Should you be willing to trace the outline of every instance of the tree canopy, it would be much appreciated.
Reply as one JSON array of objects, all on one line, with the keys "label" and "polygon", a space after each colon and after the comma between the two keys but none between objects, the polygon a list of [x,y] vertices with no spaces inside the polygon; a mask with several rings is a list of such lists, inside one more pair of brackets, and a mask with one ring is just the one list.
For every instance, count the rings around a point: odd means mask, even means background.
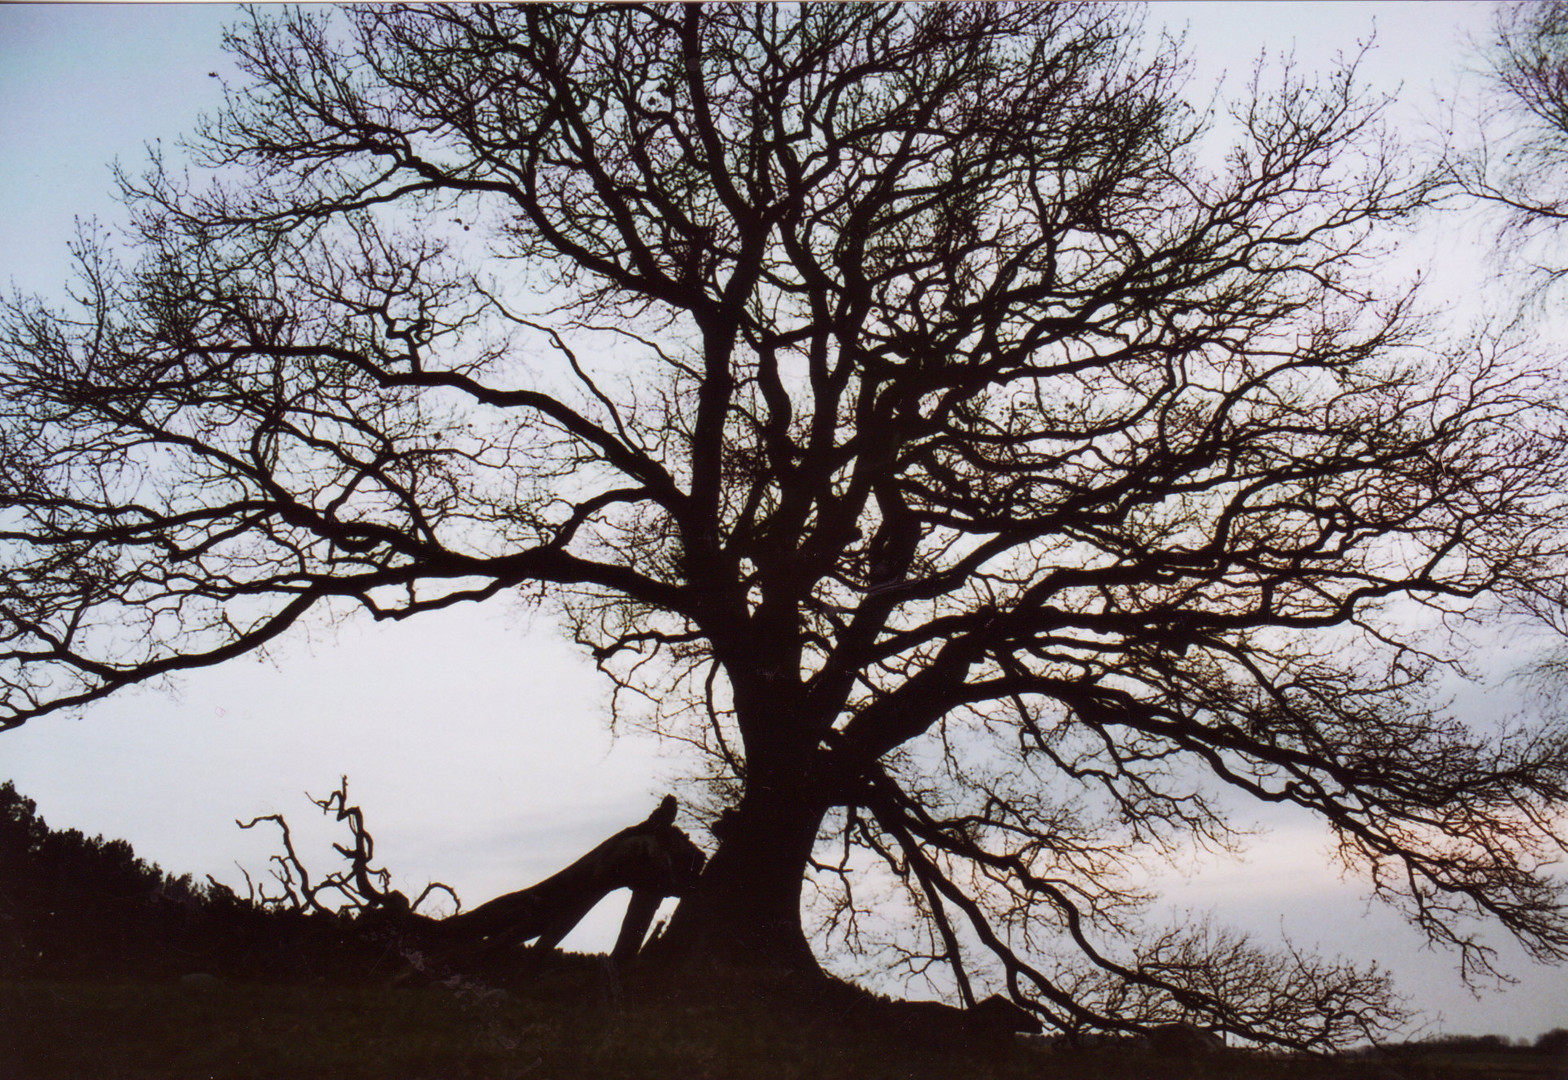
[{"label": "tree canopy", "polygon": [[[1192,108],[1180,44],[1141,35],[1137,9],[1086,2],[1015,5],[394,6],[256,13],[227,38],[248,79],[186,147],[193,172],[163,162],[122,180],[133,218],[123,263],[114,237],[89,230],[77,241],[82,287],[67,306],[16,297],[0,322],[0,618],[6,727],[265,646],[308,617],[392,617],[511,594],[552,609],[615,682],[618,715],[699,747],[709,764],[717,850],[661,942],[667,953],[815,970],[800,916],[803,877],[839,890],[833,925],[853,925],[856,879],[880,862],[906,885],[926,928],[905,959],[949,965],[960,998],[987,971],[1056,1028],[1132,1027],[1195,1015],[1244,1037],[1325,1046],[1379,1030],[1393,1015],[1383,976],[1200,929],[1137,941],[1141,862],[1233,843],[1232,794],[1308,810],[1334,830],[1338,858],[1476,973],[1492,962],[1475,921],[1500,923],[1540,959],[1568,956],[1561,881],[1568,733],[1560,719],[1453,716],[1441,700],[1474,651],[1460,629],[1519,616],[1561,627],[1567,451],[1554,368],[1487,338],[1439,334],[1383,264],[1389,235],[1428,198],[1428,182],[1345,68],[1315,80],[1262,72],[1228,113]],[[1076,960],[1040,959],[1064,942]]]}]

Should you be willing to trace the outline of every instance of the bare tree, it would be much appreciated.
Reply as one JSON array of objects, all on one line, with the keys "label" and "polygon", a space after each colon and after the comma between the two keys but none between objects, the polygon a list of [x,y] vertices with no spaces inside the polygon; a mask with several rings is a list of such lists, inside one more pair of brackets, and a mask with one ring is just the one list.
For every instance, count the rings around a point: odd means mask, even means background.
[{"label": "bare tree", "polygon": [[[1311,1046],[1358,1023],[1321,1010],[1378,1011],[1365,973],[1304,962],[1289,1023],[1255,1023],[1215,979],[1136,959],[1137,865],[1183,848],[1236,842],[1219,790],[1304,808],[1335,830],[1342,860],[1475,971],[1491,964],[1473,920],[1497,921],[1541,959],[1568,955],[1561,887],[1542,867],[1561,851],[1568,749],[1560,721],[1451,717],[1431,693],[1465,657],[1460,623],[1560,610],[1565,449],[1550,370],[1479,341],[1437,342],[1403,288],[1377,280],[1382,237],[1422,202],[1425,189],[1346,69],[1313,83],[1288,73],[1235,106],[1221,157],[1208,118],[1185,104],[1178,46],[1141,38],[1136,10],[1100,4],[366,7],[256,15],[227,39],[251,80],[191,142],[196,178],[162,167],[126,181],[137,261],[121,267],[104,236],[79,241],[84,288],[68,309],[18,298],[0,330],[5,725],[84,705],[120,688],[262,648],[312,613],[390,618],[513,594],[553,607],[616,684],[617,715],[706,750],[721,805],[714,856],[661,939],[662,955],[817,971],[800,919],[803,875],[851,877],[869,850],[910,882],[962,987],[974,950],[993,956],[1012,994],[1055,1026],[1135,1027],[1179,1013],[1273,1042]],[[1065,940],[1096,970],[1158,1002],[1141,1016],[1109,1016],[1029,958]],[[1214,972],[1264,969],[1228,945]]]}]

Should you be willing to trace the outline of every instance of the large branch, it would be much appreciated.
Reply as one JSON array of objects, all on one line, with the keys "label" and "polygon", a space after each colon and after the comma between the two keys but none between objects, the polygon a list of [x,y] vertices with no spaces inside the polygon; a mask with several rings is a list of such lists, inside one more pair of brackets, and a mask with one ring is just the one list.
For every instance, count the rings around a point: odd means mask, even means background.
[{"label": "large branch", "polygon": [[538,949],[552,949],[609,893],[623,888],[632,889],[632,897],[612,956],[623,961],[637,954],[659,902],[666,896],[682,896],[693,887],[704,863],[704,856],[674,824],[677,807],[674,797],[669,795],[645,821],[616,833],[564,869],[533,886],[504,895],[431,925],[430,934],[448,949],[470,949],[480,945],[497,952],[533,940]]}]

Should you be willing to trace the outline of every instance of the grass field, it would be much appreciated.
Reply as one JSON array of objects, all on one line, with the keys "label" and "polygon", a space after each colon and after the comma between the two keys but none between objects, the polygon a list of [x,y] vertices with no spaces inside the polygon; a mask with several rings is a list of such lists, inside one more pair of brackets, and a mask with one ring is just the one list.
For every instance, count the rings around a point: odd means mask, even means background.
[{"label": "grass field", "polygon": [[1051,1052],[1017,1043],[967,1049],[867,1032],[830,1015],[806,1016],[742,994],[721,1002],[674,1004],[668,996],[625,988],[599,964],[581,962],[507,991],[435,985],[286,985],[232,981],[217,983],[0,981],[0,1080],[225,1080],[330,1077],[334,1080],[419,1080],[423,1078],[601,1078],[881,1080],[1055,1078],[1062,1080],[1395,1080],[1568,1080],[1568,1066],[1531,1053],[1437,1055],[1399,1063],[1270,1058],[1237,1052],[1190,1062],[1159,1059],[1144,1051]]}]

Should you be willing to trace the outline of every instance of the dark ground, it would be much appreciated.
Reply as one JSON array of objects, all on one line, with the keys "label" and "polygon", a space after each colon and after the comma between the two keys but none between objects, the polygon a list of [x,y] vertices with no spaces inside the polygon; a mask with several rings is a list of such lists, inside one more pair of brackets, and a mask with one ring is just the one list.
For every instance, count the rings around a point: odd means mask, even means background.
[{"label": "dark ground", "polygon": [[1568,1062],[1517,1049],[1495,1054],[1440,1054],[1396,1062],[1268,1057],[1237,1051],[1184,1062],[1129,1048],[1063,1053],[1007,1037],[973,1038],[944,1026],[936,1013],[910,1025],[876,999],[845,988],[827,994],[739,981],[717,994],[692,995],[676,984],[615,977],[604,958],[553,954],[506,978],[417,983],[392,977],[295,983],[193,977],[155,980],[0,980],[0,1080],[221,1080],[331,1077],[335,1080],[420,1080],[424,1078],[616,1078],[876,1080],[1055,1078],[1069,1080],[1568,1080]]},{"label": "dark ground", "polygon": [[633,1078],[808,1080],[1013,1080],[1568,1080],[1568,1059],[1504,1046],[1427,1048],[1389,1060],[1270,1057],[1235,1051],[1188,1060],[1160,1057],[1129,1042],[1082,1052],[1052,1051],[998,1029],[982,1009],[965,1014],[933,1003],[891,1003],[843,983],[759,975],[618,973],[605,957],[444,945],[379,901],[338,914],[239,896],[214,882],[206,887],[138,860],[127,842],[50,829],[30,801],[5,782],[0,785],[0,1080],[403,1080]]}]

